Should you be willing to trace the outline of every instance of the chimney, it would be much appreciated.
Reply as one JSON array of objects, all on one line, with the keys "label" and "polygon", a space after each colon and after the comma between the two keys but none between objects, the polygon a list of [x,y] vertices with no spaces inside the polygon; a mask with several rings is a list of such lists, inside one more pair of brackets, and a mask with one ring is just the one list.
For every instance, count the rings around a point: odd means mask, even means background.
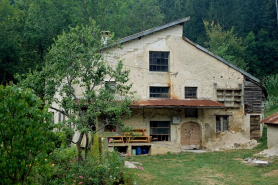
[{"label": "chimney", "polygon": [[105,46],[107,43],[107,41],[110,36],[110,31],[101,31],[102,38],[102,42]]}]

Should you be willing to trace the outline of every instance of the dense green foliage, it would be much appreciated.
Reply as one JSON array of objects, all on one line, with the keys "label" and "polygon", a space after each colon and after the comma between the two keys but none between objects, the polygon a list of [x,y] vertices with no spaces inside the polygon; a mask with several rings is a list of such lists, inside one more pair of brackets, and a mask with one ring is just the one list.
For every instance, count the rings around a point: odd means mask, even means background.
[{"label": "dense green foliage", "polygon": [[49,171],[49,164],[45,162],[45,158],[48,152],[54,149],[54,145],[51,141],[55,139],[53,131],[54,126],[51,113],[48,112],[48,108],[43,106],[43,102],[29,89],[21,89],[14,85],[6,86],[7,87],[0,86],[0,165],[0,174],[1,184],[14,184],[21,183],[23,184],[30,181],[30,176],[35,176],[38,172],[41,176],[46,175],[47,171]]},{"label": "dense green foliage", "polygon": [[58,184],[118,184],[122,183],[129,184],[133,184],[135,174],[130,169],[124,168],[123,163],[123,158],[121,158],[117,152],[107,152],[103,153],[101,157],[99,155],[98,157],[90,155],[87,157],[83,156],[83,161],[79,164],[77,160],[76,150],[75,146],[71,148],[57,148],[54,152],[50,154],[49,159],[54,166],[54,169],[50,176],[43,183],[57,185]]},{"label": "dense green foliage", "polygon": [[268,93],[268,97],[266,101],[266,107],[267,111],[269,111],[273,113],[277,112],[278,98],[278,74],[274,75],[270,75],[264,78],[263,81],[263,85],[267,91]]},{"label": "dense green foliage", "polygon": [[244,68],[253,75],[261,79],[266,76],[272,74],[276,74],[278,69],[278,27],[276,17],[276,6],[274,0],[251,0],[242,2],[242,0],[199,0],[195,1],[189,0],[147,0],[115,0],[111,1],[99,0],[62,0],[58,1],[50,0],[0,0],[0,83],[5,83],[14,80],[14,73],[26,74],[30,69],[42,69],[45,61],[45,57],[49,47],[54,43],[54,39],[64,31],[69,31],[69,26],[74,27],[81,24],[85,25],[90,24],[90,19],[93,18],[101,30],[109,30],[115,33],[116,38],[124,37],[135,33],[144,30],[170,22],[186,16],[191,16],[190,21],[185,23],[184,30],[184,35],[202,46],[211,41],[206,31],[203,21],[207,21],[209,24],[213,22],[221,28],[223,33],[230,33],[237,37],[234,41],[238,42],[238,50],[232,50],[237,45],[229,46],[221,46],[219,55],[234,57],[233,60],[240,59],[234,63]]}]

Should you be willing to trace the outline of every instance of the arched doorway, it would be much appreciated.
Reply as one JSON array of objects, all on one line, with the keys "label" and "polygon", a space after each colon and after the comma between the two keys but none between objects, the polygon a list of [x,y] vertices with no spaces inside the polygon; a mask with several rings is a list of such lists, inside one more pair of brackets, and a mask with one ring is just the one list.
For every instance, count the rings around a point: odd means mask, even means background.
[{"label": "arched doorway", "polygon": [[181,149],[199,149],[200,147],[200,127],[198,123],[193,122],[189,122],[184,124],[181,126]]}]

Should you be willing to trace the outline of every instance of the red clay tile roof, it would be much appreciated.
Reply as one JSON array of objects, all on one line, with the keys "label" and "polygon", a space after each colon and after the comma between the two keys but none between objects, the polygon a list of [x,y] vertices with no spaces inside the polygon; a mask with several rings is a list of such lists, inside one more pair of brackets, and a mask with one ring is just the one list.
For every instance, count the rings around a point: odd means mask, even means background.
[{"label": "red clay tile roof", "polygon": [[264,119],[260,121],[260,123],[273,124],[278,124],[278,112],[276,113],[275,113]]},{"label": "red clay tile roof", "polygon": [[132,107],[173,107],[180,107],[205,108],[224,108],[226,107],[222,104],[218,102],[210,100],[197,100],[199,99],[194,100],[190,99],[191,100],[187,100],[181,99],[183,100],[175,99],[156,99],[154,100],[142,100],[138,101],[133,104],[129,105]]}]

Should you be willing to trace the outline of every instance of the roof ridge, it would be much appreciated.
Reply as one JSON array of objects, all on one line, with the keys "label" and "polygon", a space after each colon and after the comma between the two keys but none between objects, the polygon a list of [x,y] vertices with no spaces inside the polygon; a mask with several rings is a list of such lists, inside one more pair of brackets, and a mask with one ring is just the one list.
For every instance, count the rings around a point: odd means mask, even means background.
[{"label": "roof ridge", "polygon": [[125,42],[127,42],[146,35],[159,31],[163,29],[168,28],[175,25],[179,24],[183,24],[183,23],[188,21],[190,20],[190,16],[186,17],[185,17],[169,23],[165,24],[161,26],[155,27],[141,32],[137,33],[134,34],[120,39],[117,41],[117,44],[121,44]]}]

